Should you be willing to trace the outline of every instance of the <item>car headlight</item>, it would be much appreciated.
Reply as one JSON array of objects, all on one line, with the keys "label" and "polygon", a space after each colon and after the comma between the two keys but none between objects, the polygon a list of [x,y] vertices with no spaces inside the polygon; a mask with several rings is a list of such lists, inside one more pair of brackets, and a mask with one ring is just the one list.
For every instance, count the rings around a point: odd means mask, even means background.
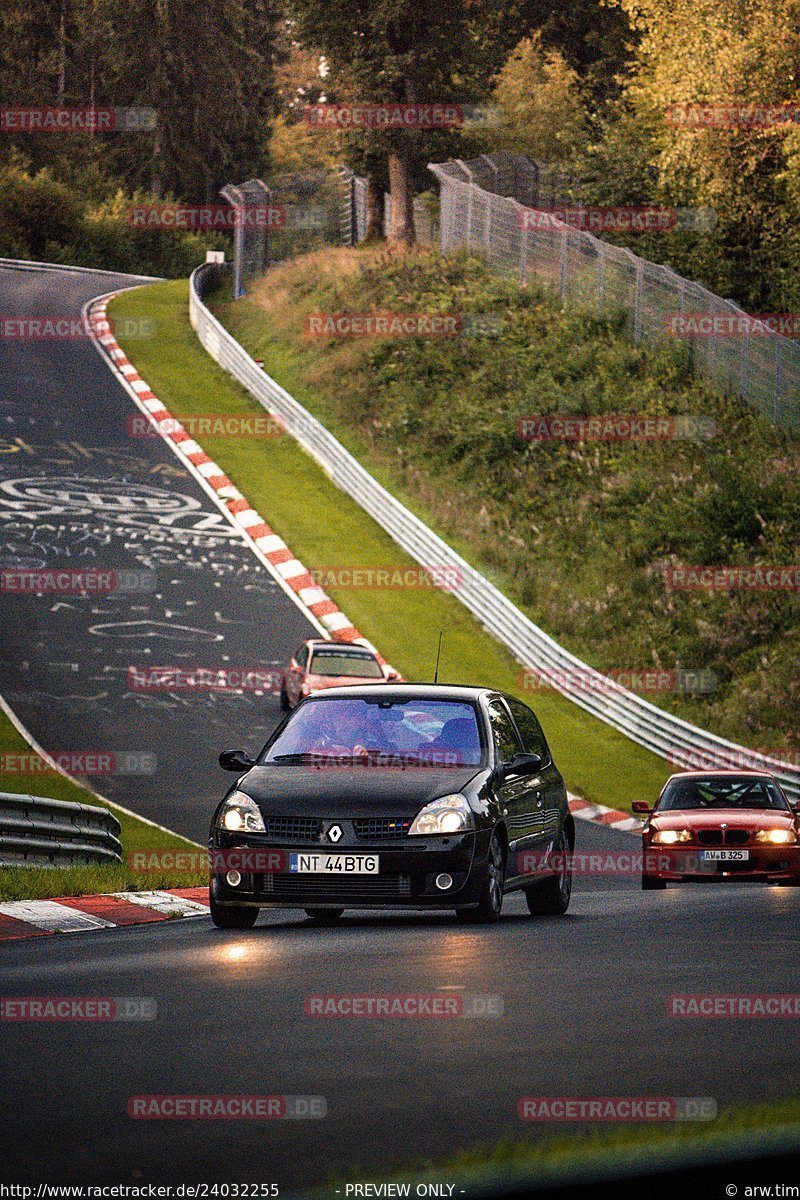
[{"label": "car headlight", "polygon": [[758,831],[755,836],[756,842],[774,845],[780,845],[793,844],[797,842],[797,837],[794,831],[790,829],[780,828],[773,828]]},{"label": "car headlight", "polygon": [[231,832],[259,833],[265,831],[265,827],[261,813],[255,802],[243,792],[235,790],[228,797],[219,812],[217,820],[217,826]]},{"label": "car headlight", "polygon": [[667,845],[673,845],[692,841],[692,835],[690,831],[685,828],[680,830],[661,830],[657,831],[653,834],[652,841],[654,844]]},{"label": "car headlight", "polygon": [[440,798],[426,805],[416,816],[409,830],[409,835],[455,834],[463,832],[474,828],[474,818],[468,803],[462,794],[452,794]]}]

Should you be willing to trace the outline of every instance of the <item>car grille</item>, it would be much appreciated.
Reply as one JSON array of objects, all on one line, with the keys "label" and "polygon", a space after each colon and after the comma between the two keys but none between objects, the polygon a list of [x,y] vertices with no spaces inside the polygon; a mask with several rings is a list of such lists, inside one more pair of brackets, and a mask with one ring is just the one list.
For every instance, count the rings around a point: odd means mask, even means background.
[{"label": "car grille", "polygon": [[729,829],[724,832],[724,839],[722,830],[703,830],[698,833],[698,839],[701,845],[722,845],[723,841],[729,845],[743,845],[747,843],[749,839],[749,834],[747,830],[743,829]]},{"label": "car grille", "polygon": [[390,840],[405,837],[412,823],[410,819],[405,820],[385,818],[364,818],[353,820],[354,831],[358,840],[368,842],[379,840]]},{"label": "car grille", "polygon": [[317,818],[289,817],[264,817],[266,835],[275,840],[283,840],[295,842],[319,842],[322,832],[322,821]]},{"label": "car grille", "polygon": [[352,903],[360,901],[369,903],[384,900],[407,898],[411,896],[411,881],[408,875],[390,875],[345,879],[305,875],[301,877],[270,873],[257,877],[257,883],[262,893],[275,899],[297,900],[310,904],[314,901]]}]

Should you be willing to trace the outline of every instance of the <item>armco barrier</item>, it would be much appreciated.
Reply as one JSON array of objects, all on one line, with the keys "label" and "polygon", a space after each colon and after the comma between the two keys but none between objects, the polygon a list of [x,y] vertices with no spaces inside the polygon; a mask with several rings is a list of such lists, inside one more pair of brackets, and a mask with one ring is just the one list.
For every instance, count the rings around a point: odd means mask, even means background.
[{"label": "armco barrier", "polygon": [[[800,801],[800,769],[749,750],[694,726],[602,676],[563,648],[535,624],[485,578],[379,484],[336,439],[332,434],[259,366],[211,313],[202,299],[218,268],[213,265],[197,267],[190,280],[190,319],[197,336],[212,358],[239,381],[269,412],[279,414],[291,434],[313,456],[333,481],[365,510],[420,565],[450,566],[460,573],[460,587],[452,593],[504,645],[527,670],[566,684],[557,689],[579,706],[658,755],[688,767],[713,766],[772,770],[792,799]],[[570,691],[569,679],[578,679],[585,685]]]},{"label": "armco barrier", "polygon": [[68,866],[82,864],[121,863],[120,823],[108,810],[79,803],[12,793],[0,793],[0,866]]}]

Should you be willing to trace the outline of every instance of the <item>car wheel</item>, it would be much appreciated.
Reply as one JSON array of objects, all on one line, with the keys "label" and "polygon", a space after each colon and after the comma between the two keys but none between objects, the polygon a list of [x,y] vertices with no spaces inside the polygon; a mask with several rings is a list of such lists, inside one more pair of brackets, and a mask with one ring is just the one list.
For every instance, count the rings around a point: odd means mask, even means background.
[{"label": "car wheel", "polygon": [[282,685],[280,693],[280,706],[282,710],[287,711],[290,709],[289,699],[284,687]]},{"label": "car wheel", "polygon": [[345,910],[343,909],[305,908],[306,915],[318,924],[325,925],[333,925],[340,919]]},{"label": "car wheel", "polygon": [[480,899],[477,907],[456,910],[457,919],[463,923],[472,924],[487,924],[496,922],[501,914],[503,899],[503,885],[505,874],[505,866],[503,849],[497,834],[493,833],[490,840],[487,862],[483,874]]},{"label": "car wheel", "polygon": [[236,907],[218,905],[210,891],[210,913],[213,924],[219,929],[248,929],[253,927],[257,919],[259,911],[257,907],[234,906]]},{"label": "car wheel", "polygon": [[561,866],[558,874],[539,884],[525,890],[526,904],[531,915],[546,916],[558,916],[566,914],[571,899],[572,877],[572,870],[570,858],[570,849],[566,832],[563,828],[553,852],[558,856]]},{"label": "car wheel", "polygon": [[641,887],[643,891],[648,890],[666,890],[666,881],[658,879],[657,878],[643,875],[641,882]]}]

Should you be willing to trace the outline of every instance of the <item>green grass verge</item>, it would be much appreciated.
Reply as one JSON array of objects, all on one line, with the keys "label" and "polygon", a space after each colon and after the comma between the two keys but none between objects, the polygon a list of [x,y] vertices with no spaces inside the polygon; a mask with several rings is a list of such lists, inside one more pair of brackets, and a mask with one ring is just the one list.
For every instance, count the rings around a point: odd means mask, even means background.
[{"label": "green grass verge", "polygon": [[[309,568],[339,565],[405,566],[412,563],[383,530],[329,480],[315,462],[289,437],[273,439],[202,438],[202,445]],[[440,677],[446,681],[494,686],[526,698],[519,664],[473,618],[453,596],[437,590],[366,591],[331,589],[331,595],[357,626],[409,680],[431,680],[439,630],[445,630]],[[186,283],[174,281],[128,292],[112,302],[109,311],[113,319],[149,317],[157,322],[159,338],[125,345],[126,353],[159,398],[177,416],[263,412],[257,402],[210,359],[195,337],[188,320],[188,291]],[[665,763],[553,692],[537,693],[533,701],[570,789],[592,801],[629,809],[632,799],[655,797],[668,773]],[[455,546],[469,557],[468,548]]]},{"label": "green grass verge", "polygon": [[[544,1187],[584,1180],[587,1184],[612,1174],[654,1171],[697,1161],[723,1161],[727,1158],[754,1156],[774,1149],[785,1153],[800,1146],[800,1100],[791,1098],[784,1101],[724,1110],[713,1120],[660,1125],[608,1127],[603,1125],[556,1135],[530,1136],[518,1140],[511,1138],[435,1160],[424,1159],[404,1170],[390,1173],[391,1180],[419,1182],[434,1180],[453,1182],[456,1186],[491,1190],[495,1187]],[[353,1172],[352,1180],[375,1179],[375,1173]],[[318,1189],[320,1197],[331,1189]]]},{"label": "green grass verge", "polygon": [[[162,830],[121,810],[111,803],[99,801],[93,794],[58,772],[37,772],[33,774],[3,773],[0,790],[16,794],[23,793],[108,808],[120,821],[123,852],[123,866],[81,866],[58,868],[32,867],[0,867],[0,900],[39,899],[132,890],[202,885],[208,881],[207,870],[189,872],[172,869],[136,872],[129,864],[131,854],[144,851],[160,854],[197,853],[199,848],[179,836]],[[0,710],[0,755],[32,754],[28,744],[5,714]]]}]

